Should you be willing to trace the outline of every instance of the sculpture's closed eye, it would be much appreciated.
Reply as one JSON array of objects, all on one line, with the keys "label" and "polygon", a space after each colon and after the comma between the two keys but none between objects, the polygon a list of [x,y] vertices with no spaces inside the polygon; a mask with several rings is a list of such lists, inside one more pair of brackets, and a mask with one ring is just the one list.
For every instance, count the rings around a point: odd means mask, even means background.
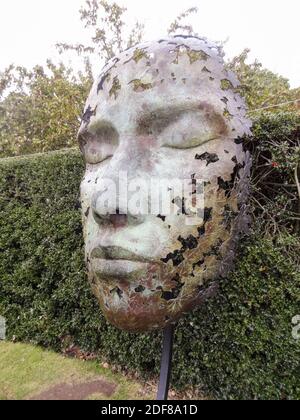
[{"label": "sculpture's closed eye", "polygon": [[92,164],[96,164],[100,163],[104,161],[113,155],[118,146],[119,140],[119,136],[116,130],[110,123],[105,121],[101,121],[90,125],[87,129],[85,128],[79,132],[78,139],[81,151],[83,153],[86,163]]},{"label": "sculpture's closed eye", "polygon": [[215,140],[219,137],[212,136],[211,138],[203,140],[201,137],[192,137],[187,140],[176,141],[166,142],[163,147],[166,147],[176,149],[189,149],[196,148],[200,146],[201,146],[209,141]]},{"label": "sculpture's closed eye", "polygon": [[184,115],[178,120],[168,126],[161,134],[161,146],[178,149],[188,149],[198,147],[209,141],[214,140],[221,137],[219,130],[212,126],[209,121],[202,116],[196,113],[190,113]]}]

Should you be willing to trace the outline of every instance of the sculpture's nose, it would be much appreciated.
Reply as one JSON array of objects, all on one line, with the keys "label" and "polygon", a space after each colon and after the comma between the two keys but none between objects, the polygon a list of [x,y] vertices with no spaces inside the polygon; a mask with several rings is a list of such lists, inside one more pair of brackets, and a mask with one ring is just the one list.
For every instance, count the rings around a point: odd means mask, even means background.
[{"label": "sculpture's nose", "polygon": [[110,160],[105,169],[101,174],[92,198],[92,207],[95,221],[99,224],[108,224],[116,228],[121,228],[142,223],[149,211],[149,182],[151,178],[151,174],[149,170],[149,162],[151,162],[151,149],[148,144],[147,150],[141,148],[141,143],[138,138],[133,136],[128,143],[128,139],[121,138],[119,146]]},{"label": "sculpture's nose", "polygon": [[134,217],[126,212],[126,210],[122,211],[117,207],[111,206],[106,206],[96,200],[92,206],[93,217],[95,222],[100,226],[109,226],[115,229],[125,228],[130,225],[137,224],[139,223],[139,217]]},{"label": "sculpture's nose", "polygon": [[132,212],[129,208],[125,208],[125,206],[122,210],[116,205],[115,207],[114,203],[105,203],[101,200],[97,199],[97,194],[93,199],[92,207],[93,217],[95,222],[100,226],[109,226],[115,229],[118,229],[141,224],[145,218],[145,214]]},{"label": "sculpture's nose", "polygon": [[[104,176],[98,181],[97,188],[93,193],[91,206],[94,219],[97,224],[102,226],[106,225],[118,229],[140,224],[145,220],[145,217],[148,213],[148,191],[141,186],[140,179],[131,177],[129,172],[122,170],[117,170],[116,167],[106,171]],[[119,166],[124,169],[123,165]]]}]

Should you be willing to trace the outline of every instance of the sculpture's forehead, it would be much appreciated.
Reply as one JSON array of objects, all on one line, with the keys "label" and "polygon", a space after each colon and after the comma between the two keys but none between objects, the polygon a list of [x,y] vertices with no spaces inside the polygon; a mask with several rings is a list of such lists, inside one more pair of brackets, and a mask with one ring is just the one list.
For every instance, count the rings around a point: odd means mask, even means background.
[{"label": "sculpture's forehead", "polygon": [[122,53],[108,62],[95,82],[87,102],[85,111],[93,118],[111,119],[121,124],[126,125],[138,115],[146,111],[173,106],[192,103],[206,104],[208,108],[223,116],[238,136],[248,131],[249,124],[245,118],[245,103],[235,91],[238,84],[237,80],[233,74],[229,74],[225,69],[223,60],[216,46],[203,39],[188,37],[175,37],[149,43],[141,44]]}]

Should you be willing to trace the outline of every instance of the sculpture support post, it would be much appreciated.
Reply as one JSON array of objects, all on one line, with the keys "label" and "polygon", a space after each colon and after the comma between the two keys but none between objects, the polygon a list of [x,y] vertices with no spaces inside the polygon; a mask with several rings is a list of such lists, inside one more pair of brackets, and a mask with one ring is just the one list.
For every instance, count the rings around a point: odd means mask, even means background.
[{"label": "sculpture support post", "polygon": [[171,373],[172,364],[172,360],[173,342],[175,326],[173,325],[169,325],[164,329],[163,336],[163,342],[161,362],[160,373],[160,377],[157,396],[157,400],[167,400],[168,398],[169,385]]}]

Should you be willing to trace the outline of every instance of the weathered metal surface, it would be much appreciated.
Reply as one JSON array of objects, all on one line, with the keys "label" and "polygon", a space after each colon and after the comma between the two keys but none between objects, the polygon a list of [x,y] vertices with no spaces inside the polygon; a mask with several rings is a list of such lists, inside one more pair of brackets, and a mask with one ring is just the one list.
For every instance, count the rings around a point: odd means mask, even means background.
[{"label": "weathered metal surface", "polygon": [[[251,159],[243,149],[241,137],[250,132],[250,123],[246,116],[245,102],[235,90],[239,83],[234,75],[226,71],[218,48],[204,39],[179,36],[137,46],[122,53],[108,63],[95,83],[88,98],[78,138],[87,164],[81,190],[86,257],[90,283],[107,319],[117,327],[131,331],[144,331],[164,327],[198,305],[216,289],[218,277],[225,276],[232,267],[235,246],[241,232],[247,228],[249,222],[246,212],[246,207]],[[105,177],[116,181],[121,171],[126,171],[129,179],[171,178],[204,180],[205,217],[201,224],[189,226],[185,222],[185,215],[145,215],[137,216],[116,214],[115,208],[104,218],[98,205],[99,181]]]}]

